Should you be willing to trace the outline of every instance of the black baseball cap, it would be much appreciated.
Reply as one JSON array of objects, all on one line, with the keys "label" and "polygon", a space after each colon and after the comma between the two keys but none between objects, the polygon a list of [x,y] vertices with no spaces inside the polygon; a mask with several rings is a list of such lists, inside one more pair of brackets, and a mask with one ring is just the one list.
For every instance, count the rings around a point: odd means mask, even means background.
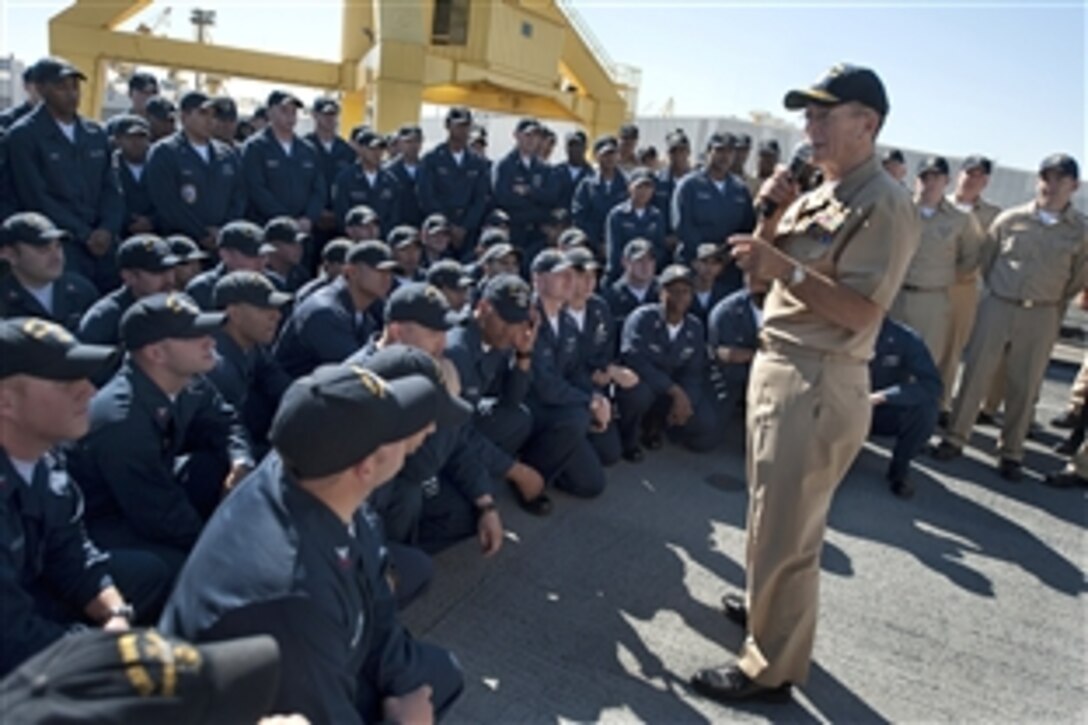
[{"label": "black baseball cap", "polygon": [[485,218],[484,223],[484,227],[509,227],[511,222],[509,214],[504,210],[500,208],[496,208],[491,210]]},{"label": "black baseball cap", "polygon": [[274,90],[267,96],[266,105],[267,108],[284,104],[288,104],[293,105],[297,108],[302,109],[305,107],[301,100],[293,94],[283,90]]},{"label": "black baseball cap", "polygon": [[55,226],[52,221],[42,214],[35,212],[19,212],[6,218],[0,228],[0,246],[9,245],[19,243],[35,246],[44,246],[56,240],[67,240],[72,238],[70,233]]},{"label": "black baseball cap", "polygon": [[593,151],[595,156],[599,156],[608,153],[617,151],[618,147],[618,142],[615,136],[604,136],[599,138],[594,142]]},{"label": "black baseball cap", "polygon": [[587,136],[585,132],[581,130],[576,130],[566,133],[565,140],[566,144],[569,145],[573,143],[583,145],[583,146],[587,144]]},{"label": "black baseball cap", "polygon": [[291,217],[283,216],[271,218],[265,225],[263,231],[263,238],[265,243],[285,243],[300,244],[309,239],[309,235],[301,231],[297,221]]},{"label": "black baseball cap", "polygon": [[634,138],[635,139],[639,138],[639,130],[636,124],[623,124],[618,131],[618,136],[622,139]]},{"label": "black baseball cap", "polygon": [[145,113],[150,116],[164,120],[171,120],[177,112],[177,108],[173,102],[162,96],[155,96],[147,100],[145,107]]},{"label": "black baseball cap", "polygon": [[321,257],[324,262],[336,264],[341,264],[345,263],[348,253],[354,243],[349,239],[340,237],[333,239],[326,244],[322,250]]},{"label": "black baseball cap", "polygon": [[750,148],[752,144],[752,139],[750,135],[746,133],[735,134],[735,144],[737,148]]},{"label": "black baseball cap", "polygon": [[476,126],[471,129],[469,139],[472,144],[480,144],[486,147],[488,144],[488,134],[486,128],[480,126]]},{"label": "black baseball cap", "polygon": [[379,218],[377,214],[371,207],[364,205],[360,205],[350,208],[345,217],[345,226],[357,226],[379,222]]},{"label": "black baseball cap", "polygon": [[292,301],[293,295],[278,290],[264,274],[254,271],[234,271],[223,276],[214,284],[213,299],[216,308],[222,310],[233,304],[246,304],[265,309],[280,309]]},{"label": "black baseball cap", "polygon": [[949,166],[947,160],[940,156],[930,156],[923,159],[918,166],[917,175],[921,176],[927,173],[935,173],[945,175],[949,175]]},{"label": "black baseball cap", "polygon": [[211,107],[216,118],[223,121],[234,121],[238,119],[238,113],[237,106],[234,100],[227,96],[219,96],[212,99],[211,103]]},{"label": "black baseball cap", "polygon": [[697,246],[696,253],[696,259],[701,260],[709,259],[713,258],[722,259],[723,254],[722,250],[717,244],[711,243],[702,243]]},{"label": "black baseball cap", "polygon": [[314,100],[312,107],[312,113],[329,114],[337,114],[341,111],[339,103],[335,99],[327,97],[322,97]]},{"label": "black baseball cap", "polygon": [[653,251],[652,244],[647,240],[643,238],[637,238],[628,242],[623,249],[623,257],[630,260],[637,259],[647,255],[652,255]]},{"label": "black baseball cap", "polygon": [[589,249],[581,246],[575,246],[567,249],[564,253],[572,269],[580,272],[596,270],[600,266],[593,254]]},{"label": "black baseball cap", "polygon": [[436,286],[424,282],[414,282],[399,286],[388,298],[385,308],[385,321],[390,322],[414,322],[434,331],[447,331],[462,321],[459,314],[451,310],[445,297]]},{"label": "black baseball cap", "polygon": [[485,252],[480,256],[480,263],[487,264],[493,262],[508,256],[515,256],[521,259],[522,253],[520,249],[507,242],[501,242],[487,247]]},{"label": "black baseball cap", "polygon": [[66,635],[22,664],[0,684],[0,699],[4,704],[4,719],[13,723],[107,722],[156,723],[256,723],[273,707],[279,684],[280,654],[276,640],[268,634],[196,645],[147,629],[120,632],[92,630]]},{"label": "black baseball cap", "polygon": [[690,285],[694,285],[694,277],[691,269],[684,265],[680,264],[671,264],[664,269],[659,276],[658,282],[661,287],[666,287],[675,283],[684,283]]},{"label": "black baseball cap", "polygon": [[155,273],[161,273],[171,270],[181,261],[173,252],[169,244],[159,236],[152,234],[138,234],[125,239],[117,249],[117,264],[119,269],[132,269]]},{"label": "black baseball cap", "polygon": [[443,231],[450,232],[450,225],[446,216],[440,213],[433,213],[424,220],[422,227],[423,231],[429,234],[433,234]]},{"label": "black baseball cap", "polygon": [[538,253],[533,259],[531,265],[531,272],[534,274],[546,274],[560,272],[568,269],[572,266],[570,261],[562,252],[557,249],[545,249]]},{"label": "black baseball cap", "polygon": [[534,118],[522,118],[517,123],[515,129],[515,133],[539,133],[542,129],[540,122]]},{"label": "black baseball cap", "polygon": [[488,280],[482,291],[481,299],[488,301],[502,320],[508,324],[518,324],[526,322],[530,319],[531,291],[529,285],[521,278],[512,274],[500,274]]},{"label": "black baseball cap", "polygon": [[478,246],[486,250],[492,247],[503,244],[509,244],[510,238],[508,231],[501,227],[493,226],[486,228],[482,231],[478,240]]},{"label": "black baseball cap", "polygon": [[422,245],[419,230],[413,226],[409,225],[398,225],[388,232],[387,240],[390,248],[395,249],[411,245]]},{"label": "black baseball cap", "polygon": [[182,95],[178,103],[179,108],[183,113],[202,108],[212,108],[213,99],[203,92],[192,90]]},{"label": "black baseball cap", "polygon": [[194,241],[185,235],[178,234],[166,237],[165,241],[167,242],[171,249],[172,254],[177,257],[180,263],[198,262],[206,259],[210,256],[198,247]]},{"label": "black baseball cap", "polygon": [[452,107],[447,112],[445,120],[446,125],[464,125],[472,123],[472,115],[468,108],[462,107]]},{"label": "black baseball cap", "polygon": [[736,140],[734,135],[728,132],[715,132],[710,135],[706,145],[707,149],[711,149],[723,147],[731,149],[736,147]]},{"label": "black baseball cap", "polygon": [[651,171],[644,167],[640,167],[631,171],[628,177],[628,185],[640,185],[646,183],[652,185],[656,185],[656,180]]},{"label": "black baseball cap", "polygon": [[385,136],[366,126],[362,126],[352,130],[351,139],[354,143],[365,148],[385,148],[387,145],[387,140]]},{"label": "black baseball cap", "polygon": [[267,120],[268,114],[268,110],[266,106],[262,105],[255,108],[251,116],[251,120],[258,119],[263,120]]},{"label": "black baseball cap", "polygon": [[557,240],[557,247],[561,249],[586,245],[589,243],[589,237],[584,231],[577,227],[572,227],[563,231],[559,236]]},{"label": "black baseball cap", "polygon": [[780,155],[780,147],[778,141],[774,139],[769,139],[764,141],[760,142],[758,149],[758,153],[762,155]]},{"label": "black baseball cap", "polygon": [[158,89],[158,80],[154,75],[148,72],[138,71],[132,74],[128,81],[128,88],[129,92],[138,91],[145,91],[151,88]]},{"label": "black baseball cap", "polygon": [[38,60],[34,65],[34,83],[39,84],[50,84],[58,82],[66,78],[74,77],[80,80],[86,80],[85,74],[65,59],[57,57],[45,57]]},{"label": "black baseball cap", "polygon": [[669,151],[683,147],[690,147],[690,142],[688,137],[682,129],[678,129],[671,132],[666,135],[666,146]]},{"label": "black baseball cap", "polygon": [[138,300],[122,315],[120,325],[121,339],[127,350],[134,350],[168,339],[190,339],[212,334],[222,326],[226,318],[224,314],[216,312],[202,312],[193,299],[184,293],[171,292],[152,295]]},{"label": "black baseball cap", "polygon": [[101,372],[110,368],[119,356],[119,351],[113,347],[82,344],[65,328],[52,321],[34,317],[18,317],[0,320],[0,379],[21,374],[48,380],[69,381],[94,378]]},{"label": "black baseball cap", "polygon": [[234,249],[249,257],[256,257],[269,249],[263,244],[264,232],[261,227],[249,221],[237,220],[228,223],[219,230],[217,241],[218,249]]},{"label": "black baseball cap", "polygon": [[975,169],[981,170],[984,174],[989,175],[992,173],[993,164],[992,160],[987,157],[977,154],[967,156],[963,161],[960,168],[968,172]]},{"label": "black baseball cap", "polygon": [[466,272],[463,266],[455,260],[439,260],[426,271],[426,282],[440,289],[469,289],[473,284],[473,279]]},{"label": "black baseball cap", "polygon": [[[442,369],[435,358],[421,349],[403,344],[393,344],[382,348],[362,361],[362,365],[385,380],[391,382],[410,376],[422,376],[429,380],[438,392],[437,398],[436,423],[439,427],[459,427],[471,418],[473,409],[463,398],[450,394]],[[443,296],[434,289],[434,295]],[[354,359],[349,358],[349,364]]]},{"label": "black baseball cap", "polygon": [[403,125],[398,130],[396,135],[400,139],[417,138],[422,139],[423,135],[422,129],[417,125]]},{"label": "black baseball cap", "polygon": [[890,149],[883,155],[883,162],[892,162],[905,164],[905,157],[901,150],[897,149]]},{"label": "black baseball cap", "polygon": [[1070,177],[1074,179],[1079,179],[1079,167],[1077,161],[1070,155],[1063,153],[1056,153],[1044,158],[1040,165],[1039,170],[1040,177],[1048,171],[1058,171],[1061,175]]},{"label": "black baseball cap", "polygon": [[825,106],[833,106],[849,102],[855,102],[868,107],[883,116],[889,112],[889,103],[883,83],[874,71],[868,68],[850,64],[840,63],[830,69],[809,88],[790,90],[784,98],[784,106],[790,110],[799,110],[810,104]]},{"label": "black baseball cap", "polygon": [[285,391],[269,431],[269,440],[279,453],[288,472],[300,479],[313,479],[334,475],[367,458],[381,446],[405,439],[426,427],[437,419],[440,393],[436,384],[423,375],[411,375],[389,382],[359,364],[344,363],[319,367],[309,375],[299,378]]},{"label": "black baseball cap", "polygon": [[114,137],[118,137],[130,135],[150,135],[150,127],[148,121],[143,117],[133,114],[122,114],[111,119],[110,124]]},{"label": "black baseball cap", "polygon": [[345,261],[350,264],[363,264],[379,270],[394,270],[398,265],[392,258],[390,248],[383,242],[375,240],[357,242],[348,252]]}]

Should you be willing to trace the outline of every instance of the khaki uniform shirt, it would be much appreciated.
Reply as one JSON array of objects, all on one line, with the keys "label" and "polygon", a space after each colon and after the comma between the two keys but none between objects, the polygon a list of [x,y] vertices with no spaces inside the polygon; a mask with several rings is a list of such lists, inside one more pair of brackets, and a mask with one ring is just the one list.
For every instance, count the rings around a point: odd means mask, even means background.
[{"label": "khaki uniform shirt", "polygon": [[921,240],[917,251],[911,261],[904,282],[905,286],[927,289],[949,288],[959,278],[969,274],[977,268],[981,245],[985,237],[982,229],[973,215],[961,211],[942,198],[932,216],[926,218],[919,213],[921,228]]},{"label": "khaki uniform shirt", "polygon": [[753,200],[755,200],[761,187],[765,180],[760,178],[757,176],[750,176],[746,174],[743,178],[744,182],[748,187]]},{"label": "khaki uniform shirt", "polygon": [[1002,212],[993,222],[983,249],[981,267],[986,285],[996,297],[1014,301],[1064,305],[1088,283],[1088,225],[1083,215],[1070,205],[1059,216],[1057,223],[1048,226],[1040,219],[1036,202],[1032,201]]},{"label": "khaki uniform shirt", "polygon": [[[887,174],[874,156],[836,183],[827,182],[796,200],[787,211],[779,226],[776,244],[793,258],[806,265],[833,265],[832,277],[887,310],[899,289],[911,258],[919,245],[920,233],[917,214],[908,191]],[[870,358],[880,325],[879,319],[860,333],[833,324],[809,308],[782,283],[775,281],[765,301],[763,334],[772,342],[784,342],[865,362]]]},{"label": "khaki uniform shirt", "polygon": [[972,210],[984,233],[988,232],[993,222],[1002,211],[1001,207],[990,203],[980,198],[975,204]]}]

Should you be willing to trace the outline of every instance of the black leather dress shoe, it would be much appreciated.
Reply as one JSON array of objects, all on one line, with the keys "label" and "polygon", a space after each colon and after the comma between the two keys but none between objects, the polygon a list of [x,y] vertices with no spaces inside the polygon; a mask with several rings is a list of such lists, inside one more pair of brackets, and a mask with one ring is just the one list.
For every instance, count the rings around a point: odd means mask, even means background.
[{"label": "black leather dress shoe", "polygon": [[646,433],[642,439],[642,444],[646,449],[653,450],[658,450],[662,448],[664,444],[664,435],[660,432],[654,432]]},{"label": "black leather dress shoe", "polygon": [[643,449],[639,446],[636,446],[623,452],[623,458],[628,461],[634,463],[638,463],[643,461],[645,457]]},{"label": "black leather dress shoe", "polygon": [[913,497],[915,492],[914,487],[907,477],[903,478],[895,478],[889,479],[890,489],[894,495],[905,500]]},{"label": "black leather dress shoe", "polygon": [[950,421],[950,412],[946,411],[940,411],[938,419],[938,427],[943,429],[947,429]]},{"label": "black leather dress shoe", "polygon": [[1021,482],[1023,478],[1022,464],[1018,461],[1006,458],[1001,458],[999,465],[999,473],[1003,479],[1012,482]]},{"label": "black leather dress shoe", "polygon": [[723,612],[728,619],[742,628],[747,628],[747,611],[743,594],[730,593],[723,596],[722,599]]},{"label": "black leather dress shoe", "polygon": [[1044,480],[1045,485],[1057,488],[1065,488],[1084,487],[1088,488],[1088,479],[1069,471],[1060,471],[1048,474]]},{"label": "black leather dress shoe", "polygon": [[787,683],[772,688],[755,682],[734,665],[725,667],[701,670],[692,677],[691,683],[693,688],[697,693],[706,697],[726,704],[746,700],[757,700],[783,703],[791,700],[791,685]]},{"label": "black leather dress shoe", "polygon": [[1075,427],[1081,416],[1079,411],[1070,409],[1050,420],[1050,423],[1053,427],[1061,429],[1071,429]]},{"label": "black leather dress shoe", "polygon": [[981,411],[980,411],[976,419],[976,423],[980,425],[993,426],[997,425],[996,415]]},{"label": "black leather dress shoe", "polygon": [[947,441],[942,441],[936,446],[930,447],[929,452],[934,459],[941,461],[948,461],[958,457],[963,453],[961,448]]}]

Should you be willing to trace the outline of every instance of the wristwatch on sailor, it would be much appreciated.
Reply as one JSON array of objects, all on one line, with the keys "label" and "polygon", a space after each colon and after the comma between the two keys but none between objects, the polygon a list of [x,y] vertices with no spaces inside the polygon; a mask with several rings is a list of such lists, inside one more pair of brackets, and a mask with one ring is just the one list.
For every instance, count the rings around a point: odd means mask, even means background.
[{"label": "wristwatch on sailor", "polygon": [[125,619],[130,624],[134,623],[135,615],[135,611],[133,606],[127,602],[111,608],[107,611],[109,615],[108,619],[121,618]]},{"label": "wristwatch on sailor", "polygon": [[807,278],[807,273],[803,264],[795,264],[792,269],[788,278],[786,281],[786,286],[790,288],[794,287],[802,283]]}]

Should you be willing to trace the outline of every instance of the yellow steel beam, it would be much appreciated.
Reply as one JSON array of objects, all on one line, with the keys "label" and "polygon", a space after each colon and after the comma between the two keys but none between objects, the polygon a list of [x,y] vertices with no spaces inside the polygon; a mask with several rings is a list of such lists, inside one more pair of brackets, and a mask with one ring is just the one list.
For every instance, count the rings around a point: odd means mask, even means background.
[{"label": "yellow steel beam", "polygon": [[374,19],[372,0],[343,0],[343,7],[341,23],[341,53],[342,65],[341,78],[354,80],[348,87],[341,86],[342,90],[340,125],[342,134],[347,136],[351,128],[363,122],[366,116],[366,96],[364,88],[364,74],[358,70],[360,63],[373,46],[377,35]]},{"label": "yellow steel beam", "polygon": [[114,29],[151,5],[154,0],[77,0],[74,4],[52,18],[50,23],[55,22],[89,27]]}]

